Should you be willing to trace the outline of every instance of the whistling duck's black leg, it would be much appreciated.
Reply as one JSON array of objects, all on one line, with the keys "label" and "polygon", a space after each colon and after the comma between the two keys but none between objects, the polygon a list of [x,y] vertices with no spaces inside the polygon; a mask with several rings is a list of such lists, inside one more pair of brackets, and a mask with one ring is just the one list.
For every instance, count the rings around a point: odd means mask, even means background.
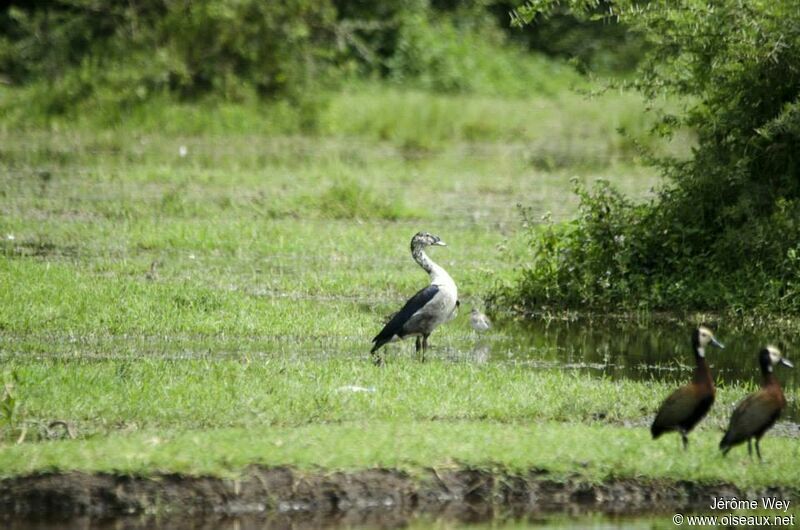
[{"label": "whistling duck's black leg", "polygon": [[681,430],[680,432],[683,444],[684,451],[688,449],[688,437],[685,431]]},{"label": "whistling duck's black leg", "polygon": [[751,460],[752,460],[752,442],[751,438],[748,438],[747,442],[748,446],[748,454]]},{"label": "whistling duck's black leg", "polygon": [[759,443],[760,445],[760,439],[756,438],[755,444],[756,452],[757,455],[760,463],[764,463],[763,462],[762,456],[760,452],[760,448]]},{"label": "whistling duck's black leg", "polygon": [[427,339],[428,341],[428,335],[423,335],[422,340],[422,362],[425,362],[425,353],[428,348],[428,344]]},{"label": "whistling duck's black leg", "polygon": [[420,350],[421,352],[422,346],[421,337],[419,336],[416,337],[415,347],[415,351],[419,356]]}]

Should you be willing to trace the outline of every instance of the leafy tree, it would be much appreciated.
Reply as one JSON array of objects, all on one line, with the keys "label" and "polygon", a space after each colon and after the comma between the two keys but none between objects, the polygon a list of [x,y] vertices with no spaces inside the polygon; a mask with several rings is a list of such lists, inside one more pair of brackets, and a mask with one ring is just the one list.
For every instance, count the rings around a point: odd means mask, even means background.
[{"label": "leafy tree", "polygon": [[662,115],[656,133],[669,135],[679,128],[691,128],[698,137],[690,160],[662,159],[653,161],[661,167],[667,180],[655,199],[644,205],[633,205],[605,185],[592,193],[581,189],[582,215],[567,228],[552,227],[532,233],[533,261],[514,290],[496,293],[528,311],[549,307],[750,310],[800,312],[800,78],[800,10],[794,0],[721,0],[711,3],[692,0],[656,0],[643,4],[634,0],[617,0],[602,15],[595,12],[598,2],[541,0],[529,3],[517,11],[517,23],[524,24],[566,7],[578,18],[615,18],[643,36],[648,49],[633,79],[622,83],[655,98],[666,92],[682,96],[686,107],[676,115]]},{"label": "leafy tree", "polygon": [[[140,0],[128,2],[105,2],[94,0],[62,0],[46,2],[11,1],[0,7],[0,82],[31,87],[32,103],[45,117],[105,104],[115,117],[115,110],[146,101],[159,93],[187,100],[208,95],[228,100],[241,100],[255,95],[263,99],[284,99],[315,112],[321,89],[343,76],[376,76],[435,90],[460,91],[495,85],[514,84],[521,46],[508,47],[508,13],[520,0],[294,0],[267,2],[256,0],[196,0],[188,3],[171,0]],[[525,43],[556,54],[581,47],[581,56],[589,62],[590,49],[603,39],[608,24],[584,23],[563,16],[555,29],[546,27],[543,36]],[[555,41],[554,32],[562,37],[559,45],[544,46]],[[618,38],[610,48],[621,49]]]},{"label": "leafy tree", "polygon": [[144,100],[156,91],[191,97],[212,92],[236,98],[251,90],[262,96],[299,97],[325,74],[326,61],[333,48],[335,11],[328,2],[312,0],[289,0],[281,2],[265,2],[258,0],[198,0],[191,2],[176,2],[168,0],[139,0],[135,2],[99,2],[95,0],[62,0],[55,2],[12,2],[0,11],[0,70],[9,82],[17,84],[42,82],[42,97],[51,113],[62,112],[93,96],[110,97],[123,103]]},{"label": "leafy tree", "polygon": [[[627,73],[634,69],[643,53],[645,42],[638,33],[616,19],[606,17],[574,16],[568,6],[554,5],[546,15],[536,13],[527,25],[512,28],[509,24],[509,14],[513,14],[516,9],[526,5],[525,0],[493,0],[487,7],[497,18],[503,27],[508,27],[510,36],[513,40],[521,42],[529,49],[538,51],[557,58],[568,58],[582,71],[589,71],[597,73],[608,73],[612,72]],[[591,12],[600,15],[608,10],[611,0],[604,0],[591,7]]]}]

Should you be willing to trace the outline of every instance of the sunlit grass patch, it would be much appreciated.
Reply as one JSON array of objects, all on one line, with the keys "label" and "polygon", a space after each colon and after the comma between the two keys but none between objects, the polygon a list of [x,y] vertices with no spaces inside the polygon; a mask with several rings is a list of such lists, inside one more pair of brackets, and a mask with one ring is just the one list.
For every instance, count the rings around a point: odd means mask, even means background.
[{"label": "sunlit grass patch", "polygon": [[694,436],[691,453],[703,458],[691,458],[672,440],[651,441],[646,431],[603,425],[546,422],[502,424],[486,420],[454,421],[351,421],[335,424],[311,424],[300,427],[235,427],[197,431],[168,430],[134,432],[87,440],[74,440],[0,447],[0,470],[4,476],[73,469],[146,475],[166,471],[198,475],[235,476],[251,464],[271,466],[293,466],[302,470],[336,469],[353,470],[376,467],[402,469],[412,473],[418,469],[466,467],[523,473],[534,469],[554,480],[577,476],[593,481],[631,478],[648,481],[662,479],[711,483],[730,482],[742,487],[795,486],[800,478],[791,439],[772,439],[762,445],[769,446],[769,457],[763,466],[750,461],[740,452],[723,459],[716,447],[716,436],[707,432]]},{"label": "sunlit grass patch", "polygon": [[[139,352],[109,351],[94,357],[86,350],[70,353],[5,356],[4,365],[13,372],[22,416],[36,425],[62,419],[75,425],[82,438],[108,434],[128,424],[140,429],[197,428],[270,425],[296,426],[320,422],[405,420],[489,420],[503,423],[548,421],[626,424],[645,432],[657,406],[673,387],[673,382],[613,380],[565,368],[538,369],[516,362],[477,363],[467,356],[451,360],[437,358],[425,363],[418,362],[407,347],[404,354],[394,347],[386,352],[388,366],[376,369],[368,359],[368,335],[341,341],[298,335],[295,341],[309,348],[304,352],[293,345],[291,336],[280,342],[241,337],[238,351],[225,354],[211,350],[187,348],[173,353],[160,350],[166,346],[153,337],[150,343],[139,342]],[[721,388],[716,404],[699,429],[721,433],[731,409],[751,388],[740,383]]]},{"label": "sunlit grass patch", "polygon": [[300,200],[309,203],[319,215],[336,219],[382,219],[392,221],[403,219],[419,219],[425,217],[424,210],[411,208],[406,203],[405,194],[399,188],[392,194],[377,192],[374,187],[361,183],[354,179],[339,179],[315,197],[307,197]]},{"label": "sunlit grass patch", "polygon": [[[618,383],[577,373],[535,369],[515,361],[479,364],[466,319],[469,306],[478,305],[492,283],[512,274],[524,242],[517,233],[519,201],[562,220],[574,212],[575,202],[565,194],[572,176],[589,181],[603,175],[639,198],[653,185],[653,172],[639,167],[611,128],[580,120],[587,108],[580,96],[524,95],[511,99],[489,94],[440,97],[423,91],[364,85],[333,95],[316,131],[304,134],[263,109],[247,115],[249,107],[184,106],[159,101],[124,128],[95,129],[91,119],[49,129],[0,132],[0,153],[8,163],[0,173],[0,360],[14,378],[17,403],[13,429],[4,431],[0,454],[0,471],[10,473],[81,466],[84,458],[107,463],[116,444],[122,471],[200,470],[187,462],[205,459],[213,473],[227,469],[216,453],[203,455],[181,442],[152,460],[144,440],[188,439],[191,446],[241,444],[230,462],[300,463],[317,457],[257,452],[273,442],[251,443],[238,433],[263,430],[348,444],[351,436],[324,429],[335,423],[360,423],[363,431],[388,432],[408,426],[475,422],[473,432],[534,422],[639,422],[659,385]],[[436,334],[430,363],[418,364],[408,343],[387,347],[388,368],[378,371],[369,362],[369,344],[384,318],[429,280],[409,256],[408,241],[420,229],[438,234],[450,245],[430,253],[457,281],[464,312]],[[359,466],[393,459],[389,446],[364,447],[373,457],[352,459],[348,465]],[[63,440],[63,430],[48,427],[56,420],[70,424],[78,440]],[[398,453],[399,462],[422,462],[434,453]],[[612,116],[630,101],[623,96],[608,103]],[[475,446],[473,462],[490,462]],[[345,454],[340,461],[320,459],[318,464],[345,465]],[[640,124],[636,110],[622,118]],[[22,458],[28,467],[8,463]]]}]

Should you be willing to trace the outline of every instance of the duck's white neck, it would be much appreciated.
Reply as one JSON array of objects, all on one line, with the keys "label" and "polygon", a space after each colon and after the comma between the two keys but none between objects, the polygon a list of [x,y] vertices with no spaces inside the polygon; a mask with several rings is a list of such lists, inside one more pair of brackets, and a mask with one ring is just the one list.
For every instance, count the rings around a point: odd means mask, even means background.
[{"label": "duck's white neck", "polygon": [[453,280],[447,272],[440,266],[430,259],[421,247],[412,249],[412,255],[415,260],[430,276],[431,280],[431,284],[453,286],[455,285]]}]

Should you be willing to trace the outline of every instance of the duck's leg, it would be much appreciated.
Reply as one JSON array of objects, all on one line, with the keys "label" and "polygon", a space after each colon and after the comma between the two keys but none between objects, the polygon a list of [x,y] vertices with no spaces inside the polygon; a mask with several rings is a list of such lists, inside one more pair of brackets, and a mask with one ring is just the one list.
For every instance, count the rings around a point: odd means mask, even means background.
[{"label": "duck's leg", "polygon": [[428,335],[423,335],[422,338],[422,362],[425,362],[425,352],[428,348],[428,344],[427,339],[428,339]]},{"label": "duck's leg", "polygon": [[747,439],[748,449],[748,454],[751,460],[752,460],[752,439],[750,438]]},{"label": "duck's leg", "polygon": [[687,434],[685,430],[680,430],[680,434],[682,439],[683,447],[684,451],[688,449],[688,438]]},{"label": "duck's leg", "polygon": [[375,352],[377,353],[372,353],[372,360],[374,365],[377,366],[382,366],[383,364],[383,359],[381,353]]},{"label": "duck's leg", "polygon": [[757,455],[760,463],[763,463],[763,459],[761,454],[760,451],[760,438],[756,438],[755,444],[756,452]]}]

